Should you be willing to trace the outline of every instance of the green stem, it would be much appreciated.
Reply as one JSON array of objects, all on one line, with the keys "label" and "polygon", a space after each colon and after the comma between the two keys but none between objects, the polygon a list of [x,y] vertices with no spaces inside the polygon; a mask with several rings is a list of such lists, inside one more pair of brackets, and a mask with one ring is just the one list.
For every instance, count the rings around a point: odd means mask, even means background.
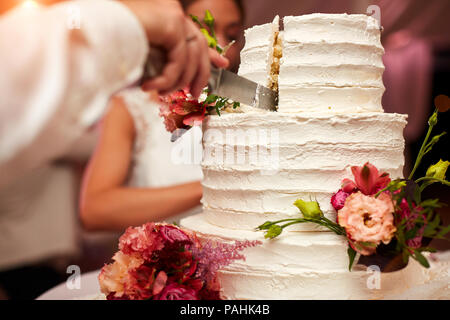
[{"label": "green stem", "polygon": [[297,220],[286,224],[279,226],[284,229],[284,228],[289,226],[292,225],[300,223],[303,223],[308,222],[301,219],[297,219]]},{"label": "green stem", "polygon": [[[421,161],[423,156],[424,156],[424,152],[427,146],[428,140],[435,125],[429,124],[429,126],[427,134],[424,140],[418,155],[414,165],[413,169],[408,178],[410,180],[411,180]],[[432,116],[434,115],[434,113],[438,113],[436,109],[435,111]]]},{"label": "green stem", "polygon": [[417,183],[428,180],[428,181],[439,182],[445,185],[446,185],[450,186],[450,182],[445,180],[433,177],[422,177],[414,181]]}]

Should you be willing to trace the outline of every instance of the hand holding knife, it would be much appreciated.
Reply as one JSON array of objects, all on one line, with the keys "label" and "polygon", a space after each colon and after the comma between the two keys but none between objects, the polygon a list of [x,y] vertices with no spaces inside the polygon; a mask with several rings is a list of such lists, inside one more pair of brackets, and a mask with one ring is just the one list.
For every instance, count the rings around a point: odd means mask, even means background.
[{"label": "hand holding knife", "polygon": [[[272,111],[276,111],[278,97],[277,92],[245,78],[237,75],[227,70],[215,68],[214,66],[211,66],[211,72],[208,84],[208,89],[209,93],[228,98],[234,101],[256,108]],[[144,74],[140,84],[145,80],[153,78],[161,73],[164,66],[165,57],[164,52],[157,48],[152,47],[144,70]],[[171,139],[173,140],[182,135],[177,135]]]}]

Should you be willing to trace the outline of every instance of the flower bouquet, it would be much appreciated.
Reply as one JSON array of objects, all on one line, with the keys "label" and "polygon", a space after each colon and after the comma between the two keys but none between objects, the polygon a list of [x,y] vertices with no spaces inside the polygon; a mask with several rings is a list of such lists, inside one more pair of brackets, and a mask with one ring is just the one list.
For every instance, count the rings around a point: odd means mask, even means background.
[{"label": "flower bouquet", "polygon": [[244,256],[240,253],[243,249],[257,245],[258,241],[237,241],[232,244],[213,240],[201,240],[191,231],[167,224],[148,223],[138,227],[129,227],[119,240],[119,250],[113,257],[114,262],[103,267],[99,276],[100,289],[106,296],[108,300],[220,300],[220,284],[217,278],[217,272],[223,267],[236,260],[245,260]]},{"label": "flower bouquet", "polygon": [[409,178],[392,180],[387,172],[379,172],[377,168],[368,162],[360,167],[354,165],[351,169],[355,180],[346,179],[342,180],[342,187],[330,199],[331,203],[337,214],[336,221],[332,221],[324,216],[318,202],[299,199],[293,204],[301,211],[301,217],[276,221],[268,221],[258,227],[257,230],[265,230],[265,238],[274,238],[280,235],[285,228],[293,224],[310,222],[323,226],[344,237],[348,240],[349,269],[351,269],[357,254],[361,254],[358,263],[366,265],[378,265],[382,271],[387,272],[394,271],[406,266],[410,257],[414,258],[423,266],[428,268],[429,264],[422,252],[432,252],[436,250],[427,246],[432,238],[445,239],[445,235],[450,232],[450,226],[443,226],[436,209],[442,207],[438,199],[423,199],[422,194],[425,188],[434,183],[440,183],[450,187],[450,183],[445,176],[450,162],[441,160],[428,168],[425,176],[414,179],[414,175],[422,159],[446,133],[444,132],[435,136],[430,140],[431,133],[438,120],[438,113],[448,111],[448,104],[444,107],[438,107],[429,119],[429,129]]}]

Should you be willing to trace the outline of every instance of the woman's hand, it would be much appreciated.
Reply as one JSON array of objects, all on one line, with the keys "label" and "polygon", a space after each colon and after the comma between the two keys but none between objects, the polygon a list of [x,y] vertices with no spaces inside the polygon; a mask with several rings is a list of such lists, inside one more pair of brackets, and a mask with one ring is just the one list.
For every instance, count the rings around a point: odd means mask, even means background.
[{"label": "woman's hand", "polygon": [[165,94],[181,88],[189,87],[193,96],[198,97],[209,79],[211,62],[218,67],[225,68],[229,63],[227,59],[221,56],[215,51],[209,48],[206,40],[200,31],[190,19],[186,17],[178,1],[172,0],[150,0],[144,1],[134,0],[123,0],[122,2],[134,13],[145,29],[148,40],[151,45],[164,48],[167,53],[167,62],[161,75],[144,83],[143,90],[156,90],[161,94]]}]

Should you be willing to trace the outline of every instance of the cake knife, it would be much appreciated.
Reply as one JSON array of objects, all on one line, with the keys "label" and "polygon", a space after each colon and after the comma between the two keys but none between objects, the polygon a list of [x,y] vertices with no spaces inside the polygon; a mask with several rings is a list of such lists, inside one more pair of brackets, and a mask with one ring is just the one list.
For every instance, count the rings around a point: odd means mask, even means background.
[{"label": "cake knife", "polygon": [[[219,69],[211,65],[211,72],[208,84],[208,91],[212,93],[252,107],[270,111],[276,111],[276,107],[278,102],[278,96],[277,92],[257,83],[224,69]],[[162,50],[152,46],[144,70],[144,74],[141,79],[140,84],[147,80],[155,77],[161,73],[164,66],[165,56]],[[172,142],[178,139],[187,130],[179,130],[178,133],[174,132],[172,136]]]}]

